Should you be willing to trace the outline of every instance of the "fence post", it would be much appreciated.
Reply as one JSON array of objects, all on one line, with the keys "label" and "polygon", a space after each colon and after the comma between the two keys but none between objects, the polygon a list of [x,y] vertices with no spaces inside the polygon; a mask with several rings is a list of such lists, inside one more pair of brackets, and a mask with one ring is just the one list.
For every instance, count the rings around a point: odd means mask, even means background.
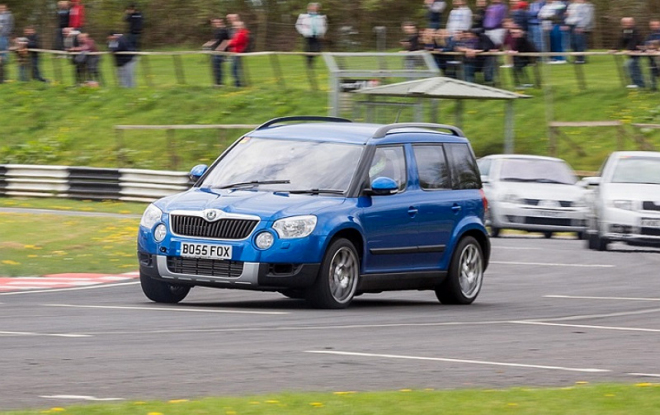
[{"label": "fence post", "polygon": [[173,57],[174,64],[175,68],[175,72],[177,79],[177,83],[181,85],[185,85],[186,84],[185,79],[185,75],[181,58],[182,57],[178,54],[174,54]]},{"label": "fence post", "polygon": [[277,54],[272,53],[274,54],[270,54],[271,65],[273,69],[276,79],[278,83],[282,88],[286,88],[285,82],[283,77],[282,74],[281,68]]},{"label": "fence post", "polygon": [[169,128],[166,129],[167,139],[167,145],[170,161],[170,168],[174,170],[178,169],[178,156],[176,152],[175,131],[174,129]]},{"label": "fence post", "polygon": [[125,163],[123,151],[123,135],[124,133],[122,128],[115,127],[116,137],[116,159],[118,167],[124,167]]},{"label": "fence post", "polygon": [[143,76],[146,84],[149,87],[153,87],[150,76],[150,67],[148,59],[148,55],[143,55],[141,59],[143,72]]},{"label": "fence post", "polygon": [[620,57],[618,54],[614,54],[613,56],[617,70],[621,84],[624,88],[627,84],[627,81],[621,63]]}]

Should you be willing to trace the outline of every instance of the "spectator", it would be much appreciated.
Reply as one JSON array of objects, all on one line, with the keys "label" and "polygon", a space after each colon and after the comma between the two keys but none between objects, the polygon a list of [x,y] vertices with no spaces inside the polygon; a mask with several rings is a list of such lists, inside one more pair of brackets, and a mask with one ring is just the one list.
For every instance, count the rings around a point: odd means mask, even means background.
[{"label": "spectator", "polygon": [[447,30],[449,35],[453,36],[457,33],[470,30],[472,26],[472,10],[466,5],[465,0],[453,0],[453,9],[450,11],[447,22]]},{"label": "spectator", "polygon": [[527,33],[529,24],[528,5],[527,1],[511,0],[510,4],[511,8],[510,17],[515,25],[523,31],[523,33]]},{"label": "spectator", "polygon": [[[590,12],[589,7],[585,2],[585,0],[573,0],[567,9],[565,23],[569,28],[571,49],[575,52],[585,52],[587,47],[586,33],[590,17]],[[584,55],[576,55],[574,63],[577,64],[582,64],[586,63]]]},{"label": "spectator", "polygon": [[232,13],[226,15],[226,26],[227,26],[230,38],[234,37],[235,31],[235,23],[241,21],[240,16],[239,14]]},{"label": "spectator", "polygon": [[[436,63],[441,70],[444,76],[450,77],[455,79],[459,78],[458,74],[461,62],[455,59],[455,56],[449,55],[435,54],[434,56]],[[460,36],[461,32],[457,32],[455,36],[450,36],[447,30],[440,29],[435,32],[434,37],[435,50],[438,52],[453,52],[454,50],[456,39]]]},{"label": "spectator", "polygon": [[506,29],[503,28],[503,22],[507,14],[507,7],[502,2],[502,0],[492,0],[491,4],[486,8],[483,25],[484,32],[491,40],[497,49],[502,46],[506,33]]},{"label": "spectator", "polygon": [[77,55],[80,68],[82,84],[90,86],[98,86],[100,81],[100,75],[98,69],[98,64],[101,56],[95,54],[98,50],[95,41],[86,33],[82,33],[78,35],[78,40],[79,46],[73,50],[81,52]]},{"label": "spectator", "polygon": [[[295,25],[297,31],[305,38],[306,44],[305,51],[309,53],[319,53],[321,50],[321,41],[327,30],[327,21],[326,16],[318,13],[320,7],[320,3],[309,3],[307,10],[307,13],[300,14]],[[307,55],[307,61],[308,67],[312,68],[313,66],[314,55]]]},{"label": "spectator", "polygon": [[528,12],[528,39],[534,44],[535,48],[538,52],[546,52],[547,49],[544,32],[542,26],[542,19],[539,18],[539,12],[546,4],[545,0],[536,0],[529,5]]},{"label": "spectator", "polygon": [[[214,18],[211,23],[214,30],[213,39],[203,45],[203,48],[207,48],[212,51],[221,52],[226,52],[228,41],[230,40],[229,33],[222,18]],[[212,68],[214,76],[214,81],[216,86],[223,86],[223,71],[224,55],[218,54],[211,55],[212,64]]]},{"label": "spectator", "polygon": [[[405,52],[412,52],[421,50],[420,39],[419,32],[417,26],[412,21],[406,21],[402,26],[402,30],[406,37],[399,42]],[[407,69],[414,69],[417,64],[417,60],[415,56],[406,56],[404,59],[404,67]]]},{"label": "spectator", "polygon": [[[77,30],[71,27],[63,28],[64,42],[64,50],[68,52],[75,52],[79,46],[79,39],[80,31]],[[71,55],[71,62],[74,66],[75,70],[75,74],[76,84],[81,85],[84,81],[84,67],[77,62],[82,58],[77,58],[77,55]]]},{"label": "spectator", "polygon": [[108,48],[113,53],[119,81],[121,86],[127,88],[132,88],[136,86],[134,73],[137,60],[133,54],[120,53],[123,52],[132,52],[132,47],[127,37],[122,34],[110,33],[108,37]]},{"label": "spectator", "polygon": [[85,16],[85,8],[81,0],[71,0],[71,6],[69,12],[69,26],[80,31],[81,31],[84,26]]},{"label": "spectator", "polygon": [[619,39],[618,49],[624,51],[629,54],[628,60],[625,63],[625,68],[628,75],[632,82],[627,87],[632,89],[645,87],[645,85],[639,62],[641,56],[636,56],[631,54],[639,51],[643,44],[641,36],[636,26],[634,18],[630,17],[625,17],[621,19],[621,35]]},{"label": "spectator", "polygon": [[531,53],[536,52],[534,45],[525,35],[524,31],[515,27],[511,31],[511,48],[509,52],[513,58],[514,80],[518,88],[524,89],[533,85],[530,81],[526,69],[527,66],[535,62],[536,58],[528,56],[518,56],[518,53]]},{"label": "spectator", "polygon": [[446,7],[446,1],[429,0],[425,0],[424,4],[427,10],[428,24],[429,27],[435,30],[441,28],[442,14]]},{"label": "spectator", "polygon": [[70,13],[70,6],[68,1],[60,0],[57,4],[57,26],[55,36],[55,49],[60,50],[64,50],[64,36],[63,32],[66,27],[69,27]]},{"label": "spectator", "polygon": [[141,47],[141,35],[143,31],[144,23],[144,18],[142,12],[137,7],[135,3],[131,3],[127,8],[125,12],[125,21],[128,26],[128,31],[127,38],[131,45],[133,50],[138,51]]},{"label": "spectator", "polygon": [[233,25],[234,34],[227,44],[228,50],[236,55],[232,55],[232,72],[234,79],[234,83],[236,87],[244,86],[244,81],[242,81],[242,67],[240,54],[245,52],[249,44],[249,38],[250,34],[242,21],[235,21]]},{"label": "spectator", "polygon": [[[539,12],[538,16],[543,22],[543,28],[546,33],[549,33],[550,45],[550,52],[564,52],[564,46],[562,28],[564,25],[564,21],[566,9],[566,5],[562,1],[556,0],[548,0],[541,10]],[[552,56],[549,63],[562,64],[566,63],[566,59],[565,56],[558,55],[556,56]]]},{"label": "spectator", "polygon": [[9,50],[9,40],[14,28],[14,20],[12,15],[5,3],[0,3],[0,58],[5,64],[8,59],[7,51]]},{"label": "spectator", "polygon": [[[647,52],[653,53],[657,54],[660,50],[660,20],[654,19],[649,22],[650,33],[645,42],[645,47]],[[651,86],[652,90],[657,90],[657,79],[660,75],[660,70],[658,66],[657,57],[655,56],[649,56],[649,62]]]},{"label": "spectator", "polygon": [[476,30],[470,30],[460,34],[455,47],[455,51],[465,53],[464,64],[464,77],[466,82],[474,82],[476,73],[482,72],[484,77],[485,84],[492,84],[493,80],[493,56],[489,56],[479,55],[480,53],[489,51],[496,48],[490,37]]},{"label": "spectator", "polygon": [[[32,79],[37,80],[41,82],[47,82],[47,80],[43,78],[40,71],[39,57],[39,52],[31,51],[29,54],[29,63],[31,67],[31,71]],[[27,49],[40,49],[40,44],[38,35],[35,30],[33,26],[27,26],[24,30],[24,35],[27,40]]]}]

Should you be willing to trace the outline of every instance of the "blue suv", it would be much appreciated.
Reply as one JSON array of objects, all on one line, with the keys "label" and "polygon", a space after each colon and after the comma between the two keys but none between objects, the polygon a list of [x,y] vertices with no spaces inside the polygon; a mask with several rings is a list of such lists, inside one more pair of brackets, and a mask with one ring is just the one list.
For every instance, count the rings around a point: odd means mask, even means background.
[{"label": "blue suv", "polygon": [[141,286],[146,296],[155,302],[176,303],[184,299],[192,287],[199,286],[280,292],[290,298],[303,298],[318,308],[345,308],[356,295],[393,290],[433,290],[442,304],[471,304],[479,293],[490,254],[490,243],[483,219],[487,206],[474,153],[461,130],[453,126],[421,123],[376,124],[354,123],[342,118],[301,116],[272,119],[236,141],[209,167],[200,164],[190,171],[195,184],[189,191],[160,199],[145,209],[137,236]]}]

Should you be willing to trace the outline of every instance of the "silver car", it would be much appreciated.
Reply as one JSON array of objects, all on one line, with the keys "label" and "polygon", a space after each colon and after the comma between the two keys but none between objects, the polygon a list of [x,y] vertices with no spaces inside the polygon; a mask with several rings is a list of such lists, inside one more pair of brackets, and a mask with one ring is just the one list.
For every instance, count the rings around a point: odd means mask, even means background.
[{"label": "silver car", "polygon": [[485,193],[489,203],[489,223],[492,237],[497,237],[502,229],[513,229],[542,232],[547,238],[552,237],[553,232],[576,232],[581,239],[586,228],[586,189],[576,184],[578,180],[572,168],[563,160],[556,158],[527,155],[491,155],[478,160]]},{"label": "silver car", "polygon": [[588,217],[588,248],[601,251],[606,250],[609,243],[615,241],[623,241],[633,245],[660,246],[660,152],[629,151],[612,153],[603,166],[600,177],[585,178],[583,181],[592,191],[589,198],[590,206]]}]

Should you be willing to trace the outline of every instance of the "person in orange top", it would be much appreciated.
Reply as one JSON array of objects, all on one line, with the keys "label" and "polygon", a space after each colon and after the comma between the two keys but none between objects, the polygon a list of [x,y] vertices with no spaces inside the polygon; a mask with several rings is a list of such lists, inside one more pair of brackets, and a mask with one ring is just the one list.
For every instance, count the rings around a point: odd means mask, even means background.
[{"label": "person in orange top", "polygon": [[[250,40],[250,34],[242,21],[234,21],[233,26],[234,32],[233,36],[227,45],[228,51],[238,54],[246,52],[248,48]],[[241,57],[238,55],[232,55],[232,72],[236,87],[240,87],[244,85],[241,81],[242,70],[241,63]]]}]

